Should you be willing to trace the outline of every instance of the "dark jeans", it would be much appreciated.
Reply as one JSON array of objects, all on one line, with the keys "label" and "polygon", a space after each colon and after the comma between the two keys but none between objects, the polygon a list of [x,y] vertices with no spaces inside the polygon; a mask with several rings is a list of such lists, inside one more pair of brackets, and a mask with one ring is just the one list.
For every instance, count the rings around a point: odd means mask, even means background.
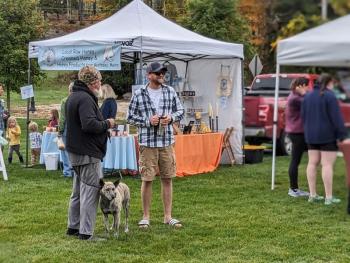
[{"label": "dark jeans", "polygon": [[290,188],[293,189],[298,189],[298,167],[300,163],[303,153],[306,149],[306,144],[304,138],[304,134],[300,133],[289,133],[289,136],[292,142],[292,148],[291,159],[289,167]]}]

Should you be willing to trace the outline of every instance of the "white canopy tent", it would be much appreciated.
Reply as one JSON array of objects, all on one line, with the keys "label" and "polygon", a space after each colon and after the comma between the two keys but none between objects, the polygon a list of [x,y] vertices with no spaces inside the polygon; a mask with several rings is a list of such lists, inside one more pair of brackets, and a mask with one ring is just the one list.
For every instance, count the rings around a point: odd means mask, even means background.
[{"label": "white canopy tent", "polygon": [[[196,102],[206,111],[208,104],[219,105],[219,130],[232,126],[236,129],[232,139],[232,143],[237,161],[242,160],[242,144],[243,140],[242,131],[243,124],[242,120],[243,58],[243,45],[223,42],[205,37],[190,31],[168,20],[157,13],[140,0],[135,0],[110,17],[89,27],[64,36],[46,40],[29,42],[29,58],[37,58],[39,49],[45,47],[52,47],[72,45],[84,45],[109,44],[114,43],[121,44],[121,61],[137,64],[140,69],[146,63],[156,60],[176,64],[178,75],[190,83],[192,88],[201,100]],[[227,99],[225,104],[221,103],[216,91],[218,81],[223,68],[229,69],[224,73],[230,76],[232,87],[232,93]]]},{"label": "white canopy tent", "polygon": [[277,113],[278,101],[280,65],[309,66],[334,67],[350,67],[350,14],[306,31],[289,38],[280,41],[277,46],[276,80],[275,93],[274,111],[273,142],[272,176],[271,190],[274,190],[275,178],[276,139],[277,135]]}]

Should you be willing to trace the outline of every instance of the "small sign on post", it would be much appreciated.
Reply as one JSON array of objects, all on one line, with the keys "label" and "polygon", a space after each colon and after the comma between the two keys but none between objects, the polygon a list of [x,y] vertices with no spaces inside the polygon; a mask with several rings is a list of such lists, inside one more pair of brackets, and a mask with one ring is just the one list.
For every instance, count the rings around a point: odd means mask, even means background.
[{"label": "small sign on post", "polygon": [[258,55],[256,54],[252,60],[249,64],[249,68],[253,76],[254,77],[260,74],[263,68],[263,66],[260,59]]},{"label": "small sign on post", "polygon": [[34,95],[33,86],[31,85],[26,85],[28,86],[24,86],[20,88],[21,90],[21,96],[23,100],[26,99],[30,99],[28,98],[34,97]]}]

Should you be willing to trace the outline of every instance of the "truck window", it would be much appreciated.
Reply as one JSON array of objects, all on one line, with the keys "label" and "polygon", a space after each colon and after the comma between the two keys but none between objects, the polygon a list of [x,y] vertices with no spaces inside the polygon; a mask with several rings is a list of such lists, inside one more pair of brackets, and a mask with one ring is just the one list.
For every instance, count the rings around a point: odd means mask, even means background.
[{"label": "truck window", "polygon": [[[270,77],[272,78],[256,78],[252,86],[252,90],[274,90],[275,88],[275,84],[276,78],[274,77]],[[286,78],[280,77],[279,84],[280,82],[279,86],[280,90],[290,90],[290,85],[293,79],[294,78]]]}]

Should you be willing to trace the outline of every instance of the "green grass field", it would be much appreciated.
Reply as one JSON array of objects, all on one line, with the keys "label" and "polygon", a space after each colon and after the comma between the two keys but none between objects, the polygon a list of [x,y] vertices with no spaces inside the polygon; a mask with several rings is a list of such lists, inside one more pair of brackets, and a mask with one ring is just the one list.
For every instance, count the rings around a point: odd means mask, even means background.
[{"label": "green grass field", "polygon": [[[264,162],[259,164],[233,167],[223,166],[213,173],[174,179],[174,217],[181,219],[184,225],[182,229],[176,230],[162,224],[162,209],[159,179],[154,183],[151,228],[145,231],[138,229],[137,224],[141,216],[140,191],[140,180],[129,177],[123,178],[131,190],[131,207],[130,232],[127,238],[123,232],[118,241],[112,238],[107,241],[97,243],[82,241],[65,236],[68,201],[72,184],[71,179],[64,179],[59,171],[46,171],[42,165],[32,168],[22,168],[15,157],[15,164],[8,166],[9,181],[0,180],[0,262],[350,262],[350,219],[346,212],[346,194],[344,164],[342,159],[338,158],[335,171],[334,186],[335,195],[342,199],[342,203],[328,208],[323,203],[311,204],[304,199],[297,199],[287,196],[288,184],[287,173],[288,157],[277,158],[276,190],[270,191],[271,156],[265,156]],[[97,223],[95,233],[99,236],[104,234],[101,211],[98,211]],[[307,189],[305,174],[306,157],[301,166],[300,184],[303,189]],[[318,187],[319,193],[323,193],[321,180],[319,177]]]},{"label": "green grass field", "polygon": [[[139,230],[137,224],[142,215],[140,199],[140,180],[129,177],[123,178],[131,190],[131,203],[130,232],[127,238],[123,232],[118,241],[112,238],[105,242],[96,243],[83,241],[65,236],[68,204],[73,180],[63,178],[60,171],[46,171],[44,166],[23,169],[15,155],[13,165],[6,165],[10,180],[5,182],[0,177],[0,262],[169,262],[350,262],[350,217],[346,212],[347,190],[345,184],[345,171],[343,158],[338,158],[335,169],[334,194],[342,199],[341,204],[327,207],[322,203],[310,204],[305,199],[296,199],[288,196],[288,157],[277,157],[276,189],[271,192],[271,156],[265,155],[263,163],[243,166],[222,166],[213,173],[174,179],[174,203],[173,215],[183,221],[184,228],[176,230],[162,224],[162,209],[159,180],[155,181],[150,229],[145,231]],[[59,89],[59,84],[49,79],[36,92],[37,105],[56,103],[66,94],[66,85]],[[307,189],[305,173],[307,159],[305,155],[300,170],[300,185],[302,189]],[[97,223],[95,233],[99,236],[104,234],[101,211],[98,211]],[[21,151],[25,154],[25,119],[18,119],[22,129]],[[320,176],[318,182],[319,195],[324,193]],[[37,120],[40,128],[46,124],[46,120]],[[3,156],[7,161],[7,146]],[[49,86],[50,81],[55,89]],[[49,87],[47,91],[44,86]]]}]

